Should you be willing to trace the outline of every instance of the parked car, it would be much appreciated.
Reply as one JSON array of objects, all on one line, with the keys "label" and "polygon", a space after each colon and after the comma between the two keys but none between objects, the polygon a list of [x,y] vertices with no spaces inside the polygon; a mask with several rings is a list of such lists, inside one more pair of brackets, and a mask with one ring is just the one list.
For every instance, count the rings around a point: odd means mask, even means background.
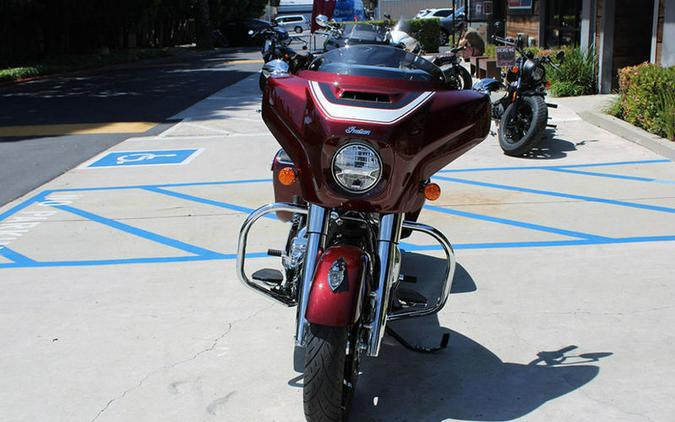
[{"label": "parked car", "polygon": [[243,19],[245,20],[228,21],[223,24],[220,29],[221,35],[227,40],[229,47],[240,46],[262,46],[264,40],[262,36],[250,37],[249,30],[257,33],[262,32],[261,30],[272,27],[272,23],[268,21],[260,19]]},{"label": "parked car", "polygon": [[[464,6],[457,8],[457,10],[449,14],[445,17],[440,18],[440,23],[441,27],[440,34],[440,45],[446,45],[448,41],[449,36],[454,33],[457,34],[460,32],[465,22],[465,10]],[[427,16],[423,17],[427,19]]]},{"label": "parked car", "polygon": [[423,9],[419,11],[415,18],[422,18],[427,19],[432,18],[436,18],[440,19],[448,16],[453,13],[453,8],[433,8],[431,9]]},{"label": "parked car", "polygon": [[285,15],[274,18],[274,20],[279,26],[284,27],[290,31],[291,29],[297,33],[301,33],[306,30],[310,30],[310,26],[308,20],[302,15]]}]

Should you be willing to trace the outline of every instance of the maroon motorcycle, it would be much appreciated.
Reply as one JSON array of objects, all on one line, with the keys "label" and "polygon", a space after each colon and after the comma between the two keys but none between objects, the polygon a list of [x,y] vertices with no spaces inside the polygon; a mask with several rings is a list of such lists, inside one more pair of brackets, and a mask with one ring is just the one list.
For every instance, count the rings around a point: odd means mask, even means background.
[{"label": "maroon motorcycle", "polygon": [[[445,306],[455,268],[454,252],[447,238],[435,228],[416,221],[425,201],[438,199],[441,187],[429,181],[432,175],[482,141],[488,134],[490,123],[490,98],[474,91],[455,90],[438,67],[423,58],[400,49],[381,45],[359,45],[333,50],[313,60],[305,70],[290,75],[282,62],[273,70],[263,97],[262,117],[282,148],[273,160],[275,201],[252,212],[242,226],[239,240],[237,270],[239,278],[247,286],[287,306],[297,306],[296,346],[304,347],[304,409],[308,422],[346,420],[362,358],[377,357],[385,331],[405,346],[423,353],[447,346],[447,335],[435,349],[413,346],[386,324],[392,321],[435,314]],[[448,261],[439,297],[429,298],[404,285],[411,278],[400,272],[401,254],[398,241],[414,232],[426,234],[440,244]],[[285,250],[269,250],[268,254],[281,257],[284,272],[265,268],[247,276],[245,269],[247,237],[253,223],[272,212],[291,225]]]}]

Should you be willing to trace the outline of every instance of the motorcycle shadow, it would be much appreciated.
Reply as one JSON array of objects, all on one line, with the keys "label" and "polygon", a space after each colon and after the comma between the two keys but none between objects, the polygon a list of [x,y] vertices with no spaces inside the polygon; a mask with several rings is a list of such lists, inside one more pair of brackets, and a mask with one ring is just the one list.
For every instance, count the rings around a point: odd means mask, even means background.
[{"label": "motorcycle shadow", "polygon": [[[436,346],[445,332],[450,334],[448,348],[433,354],[420,354],[407,350],[387,335],[378,358],[363,360],[350,420],[355,421],[441,421],[449,419],[483,421],[505,421],[524,416],[547,402],[570,392],[591,381],[599,373],[599,367],[589,364],[613,353],[570,353],[578,347],[571,345],[558,350],[540,352],[527,364],[505,362],[481,344],[455,331],[442,328],[436,315],[428,317],[391,323],[391,327],[413,344]],[[476,287],[469,274],[458,264],[452,293],[475,291]],[[435,269],[439,266],[429,261],[437,258],[411,254],[403,261],[403,269]],[[424,280],[438,280],[434,276]]]},{"label": "motorcycle shadow", "polygon": [[579,144],[584,145],[583,141],[578,144],[555,137],[555,131],[547,128],[539,144],[531,150],[522,156],[521,158],[546,160],[547,159],[559,159],[564,158],[568,155],[567,152],[576,151]]}]

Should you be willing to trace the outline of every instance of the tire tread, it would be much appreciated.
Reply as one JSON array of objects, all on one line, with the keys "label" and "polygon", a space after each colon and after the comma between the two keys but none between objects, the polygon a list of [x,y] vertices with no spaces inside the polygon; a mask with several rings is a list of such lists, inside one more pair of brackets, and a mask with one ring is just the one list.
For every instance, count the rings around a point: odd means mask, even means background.
[{"label": "tire tread", "polygon": [[306,350],[303,394],[305,415],[308,422],[333,422],[343,420],[344,414],[342,407],[342,399],[345,358],[345,346],[347,339],[347,330],[342,327],[330,327],[315,325],[311,325],[308,333]]}]

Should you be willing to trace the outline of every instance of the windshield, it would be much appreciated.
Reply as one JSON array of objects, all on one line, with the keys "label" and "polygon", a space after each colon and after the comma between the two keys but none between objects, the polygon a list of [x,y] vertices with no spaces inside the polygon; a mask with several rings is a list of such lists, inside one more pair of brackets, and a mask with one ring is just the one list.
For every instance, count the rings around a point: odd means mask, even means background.
[{"label": "windshield", "polygon": [[400,17],[395,26],[391,30],[404,32],[410,35],[412,35],[412,29],[410,20],[402,17]]},{"label": "windshield", "polygon": [[309,68],[312,70],[347,75],[379,77],[415,81],[421,81],[444,82],[443,72],[436,66],[422,57],[409,53],[402,49],[381,45],[356,45],[329,51],[316,59]]}]

